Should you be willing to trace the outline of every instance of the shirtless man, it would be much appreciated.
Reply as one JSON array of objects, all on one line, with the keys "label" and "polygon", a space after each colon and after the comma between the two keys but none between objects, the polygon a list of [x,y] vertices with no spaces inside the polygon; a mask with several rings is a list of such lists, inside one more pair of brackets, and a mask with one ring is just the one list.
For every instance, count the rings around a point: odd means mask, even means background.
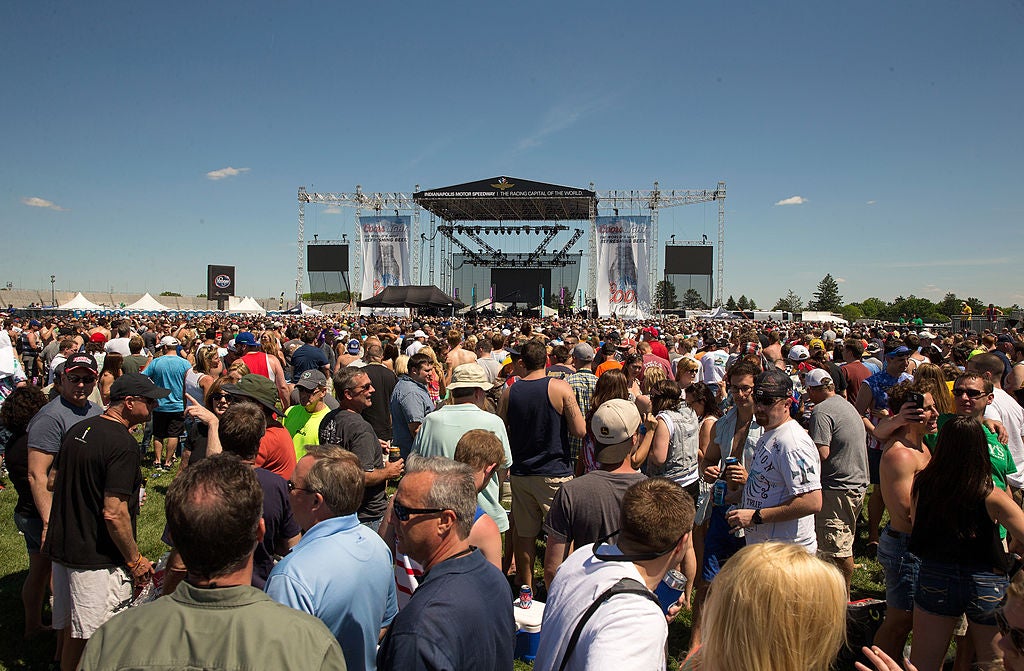
[{"label": "shirtless man", "polygon": [[447,333],[447,341],[450,349],[446,357],[446,366],[445,387],[450,383],[452,374],[456,367],[463,364],[476,362],[478,356],[473,352],[462,347],[462,335],[458,330],[452,329]]},{"label": "shirtless man", "polygon": [[[884,568],[887,606],[885,619],[875,636],[875,644],[895,659],[902,653],[913,622],[913,594],[916,588],[918,565],[907,551],[912,528],[910,515],[911,503],[911,491],[915,475],[929,463],[931,453],[924,441],[924,436],[937,430],[938,413],[931,394],[925,391],[926,387],[903,383],[889,390],[890,407],[899,408],[904,423],[885,441],[879,469],[881,493],[891,519],[879,538],[878,560]],[[908,399],[909,391],[923,394],[923,409]]]}]

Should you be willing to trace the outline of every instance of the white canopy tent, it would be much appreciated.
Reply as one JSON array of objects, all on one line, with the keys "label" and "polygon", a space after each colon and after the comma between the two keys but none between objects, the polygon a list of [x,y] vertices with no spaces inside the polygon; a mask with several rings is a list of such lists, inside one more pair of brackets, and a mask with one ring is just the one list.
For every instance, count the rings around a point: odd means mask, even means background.
[{"label": "white canopy tent", "polygon": [[241,299],[237,297],[229,297],[228,312],[236,313],[257,314],[266,314],[267,310],[262,307],[253,297],[245,297]]},{"label": "white canopy tent", "polygon": [[147,292],[139,299],[123,309],[130,311],[152,312],[163,311],[169,311],[169,308],[160,303]]},{"label": "white canopy tent", "polygon": [[94,311],[103,310],[103,307],[90,301],[80,292],[78,292],[73,299],[64,304],[59,306],[58,309],[65,310],[79,310]]}]

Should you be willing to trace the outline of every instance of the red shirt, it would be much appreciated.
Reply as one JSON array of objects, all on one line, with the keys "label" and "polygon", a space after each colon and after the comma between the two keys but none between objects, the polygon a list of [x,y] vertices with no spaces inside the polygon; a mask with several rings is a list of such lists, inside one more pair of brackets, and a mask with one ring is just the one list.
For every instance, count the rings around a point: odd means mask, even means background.
[{"label": "red shirt", "polygon": [[291,477],[296,464],[296,457],[294,443],[288,431],[277,422],[273,422],[267,429],[265,434],[261,440],[258,454],[255,461],[255,466],[275,473],[287,480]]}]

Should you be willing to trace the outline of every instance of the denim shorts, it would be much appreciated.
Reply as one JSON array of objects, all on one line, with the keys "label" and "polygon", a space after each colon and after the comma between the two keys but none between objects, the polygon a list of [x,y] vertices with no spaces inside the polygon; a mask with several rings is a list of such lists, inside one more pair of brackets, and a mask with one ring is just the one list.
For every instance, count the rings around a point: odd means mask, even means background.
[{"label": "denim shorts", "polygon": [[999,608],[1005,594],[1008,582],[1008,576],[992,572],[986,567],[970,566],[922,560],[914,600],[917,607],[931,614],[948,617],[959,617],[965,613],[968,621],[981,625],[996,626],[995,612]]},{"label": "denim shorts", "polygon": [[708,528],[705,536],[703,562],[701,569],[701,573],[704,580],[711,582],[727,560],[744,547],[745,541],[743,537],[738,538],[734,536],[726,519],[727,506],[711,506]]},{"label": "denim shorts", "polygon": [[43,525],[43,520],[39,517],[27,517],[15,512],[13,516],[16,528],[24,535],[27,551],[29,555],[36,554],[40,551]]},{"label": "denim shorts", "polygon": [[877,559],[884,569],[887,607],[912,612],[914,605],[914,598],[920,563],[918,559],[907,550],[911,534],[894,531],[887,525],[881,533],[877,550]]}]

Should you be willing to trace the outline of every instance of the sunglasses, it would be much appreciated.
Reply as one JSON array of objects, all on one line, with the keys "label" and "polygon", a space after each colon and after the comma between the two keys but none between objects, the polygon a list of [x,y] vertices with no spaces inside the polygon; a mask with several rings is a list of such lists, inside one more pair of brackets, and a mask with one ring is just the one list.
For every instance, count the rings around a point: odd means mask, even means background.
[{"label": "sunglasses", "polygon": [[448,509],[442,508],[410,508],[403,505],[396,501],[393,501],[393,511],[398,520],[405,522],[408,521],[413,514],[434,514],[442,512]]},{"label": "sunglasses", "polygon": [[293,481],[289,479],[286,484],[289,491],[303,491],[309,493],[316,493],[309,489],[298,487]]},{"label": "sunglasses", "polygon": [[233,395],[223,392],[218,393],[210,395],[210,401],[233,401]]},{"label": "sunglasses", "polygon": [[346,390],[355,394],[362,393],[368,390],[372,387],[372,383],[367,383],[358,387],[350,388]]},{"label": "sunglasses", "polygon": [[1018,654],[1024,655],[1024,630],[1016,628],[1010,626],[1006,618],[1002,608],[995,611],[995,617],[999,632],[1004,637],[1009,637],[1014,648]]},{"label": "sunglasses", "polygon": [[985,394],[985,392],[981,390],[964,388],[961,387],[957,387],[952,390],[953,397],[958,397],[962,395],[965,395],[972,399],[977,398]]},{"label": "sunglasses", "polygon": [[739,386],[733,385],[729,385],[727,390],[731,393],[749,393],[753,391],[754,387],[750,385],[745,385]]},{"label": "sunglasses", "polygon": [[88,385],[96,382],[97,377],[93,376],[66,375],[65,377],[67,381],[71,382],[73,384],[79,384],[79,383]]}]

